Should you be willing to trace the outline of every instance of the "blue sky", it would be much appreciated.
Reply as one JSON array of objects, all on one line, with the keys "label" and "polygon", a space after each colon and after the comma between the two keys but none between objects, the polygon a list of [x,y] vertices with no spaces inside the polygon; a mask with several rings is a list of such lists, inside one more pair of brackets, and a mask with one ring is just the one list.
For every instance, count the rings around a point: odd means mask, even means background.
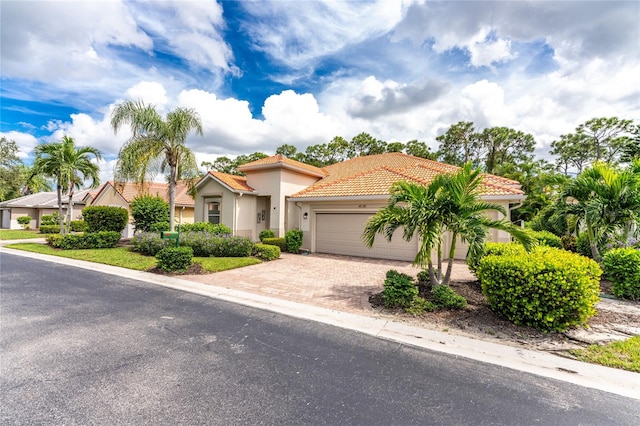
[{"label": "blue sky", "polygon": [[460,120],[473,121],[477,128],[506,125],[535,135],[538,156],[548,157],[549,143],[592,117],[613,116],[638,120],[640,113],[640,2],[554,1],[513,2],[393,0],[385,1],[148,1],[1,1],[1,29],[0,134],[17,141],[27,162],[35,145],[72,135],[78,144],[96,146],[103,151],[102,179],[110,179],[117,150],[129,136],[126,128],[115,136],[109,126],[109,114],[114,105],[126,99],[143,99],[165,112],[179,105],[195,108],[201,116],[205,132],[203,137],[190,136],[188,143],[200,161],[258,151],[270,153],[285,142],[303,149],[310,144],[325,143],[338,134],[348,139],[363,131],[388,142],[421,139],[436,149],[435,137]]}]

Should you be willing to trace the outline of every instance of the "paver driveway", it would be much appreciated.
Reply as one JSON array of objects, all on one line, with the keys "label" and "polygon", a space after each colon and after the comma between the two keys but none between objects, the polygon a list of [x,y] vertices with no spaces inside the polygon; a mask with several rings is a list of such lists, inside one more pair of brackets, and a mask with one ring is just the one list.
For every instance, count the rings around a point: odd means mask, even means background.
[{"label": "paver driveway", "polygon": [[[288,300],[347,312],[359,312],[372,310],[368,301],[370,295],[382,290],[386,272],[391,269],[414,276],[420,271],[407,262],[320,254],[302,255],[283,253],[281,259],[247,267],[205,275],[185,275],[180,278]],[[452,276],[456,279],[474,279],[463,262],[455,262]]]}]

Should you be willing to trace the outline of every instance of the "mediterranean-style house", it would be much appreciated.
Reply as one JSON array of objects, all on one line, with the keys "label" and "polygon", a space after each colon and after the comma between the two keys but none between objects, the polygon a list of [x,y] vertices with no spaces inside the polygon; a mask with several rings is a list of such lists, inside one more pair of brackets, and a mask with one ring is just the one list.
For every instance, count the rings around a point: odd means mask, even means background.
[{"label": "mediterranean-style house", "polygon": [[[265,158],[237,167],[246,177],[210,171],[196,185],[197,193],[194,216],[195,221],[222,223],[230,227],[235,235],[248,236],[256,241],[261,230],[270,229],[278,236],[283,236],[288,229],[299,229],[303,231],[303,248],[313,252],[402,260],[413,260],[418,248],[416,239],[408,243],[401,238],[400,229],[390,243],[381,235],[370,250],[363,244],[361,236],[367,220],[388,202],[390,186],[395,182],[403,180],[426,185],[438,174],[456,172],[458,167],[399,153],[388,153],[359,157],[322,168],[318,168],[278,155]],[[484,175],[481,198],[504,206],[508,213],[526,199],[519,182],[492,175]],[[493,229],[491,236],[492,241],[509,241],[509,234]],[[466,257],[467,246],[458,242],[455,258]],[[499,218],[499,212],[492,212],[494,218]],[[445,234],[445,247],[449,243]]]}]

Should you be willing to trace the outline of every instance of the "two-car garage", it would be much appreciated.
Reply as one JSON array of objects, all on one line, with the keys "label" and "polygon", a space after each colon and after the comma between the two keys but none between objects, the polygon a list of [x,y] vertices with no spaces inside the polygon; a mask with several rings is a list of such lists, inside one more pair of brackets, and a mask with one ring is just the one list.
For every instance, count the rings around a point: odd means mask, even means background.
[{"label": "two-car garage", "polygon": [[323,213],[317,212],[315,216],[315,252],[373,258],[413,261],[417,252],[418,243],[415,238],[410,242],[406,242],[402,237],[402,231],[398,230],[389,243],[383,235],[376,236],[375,243],[371,249],[364,244],[362,238],[362,233],[366,225],[367,220],[371,217],[373,213],[362,213],[340,212]]}]

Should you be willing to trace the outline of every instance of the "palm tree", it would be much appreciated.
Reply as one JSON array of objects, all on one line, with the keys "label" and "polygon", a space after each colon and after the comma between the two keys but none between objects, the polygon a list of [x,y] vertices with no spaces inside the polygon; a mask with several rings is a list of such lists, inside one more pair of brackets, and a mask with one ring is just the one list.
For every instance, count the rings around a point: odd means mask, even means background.
[{"label": "palm tree", "polygon": [[[482,201],[479,196],[479,190],[482,180],[481,171],[473,169],[471,163],[467,163],[454,175],[439,175],[427,186],[406,182],[398,182],[393,185],[388,205],[370,218],[363,233],[363,238],[367,246],[372,247],[376,234],[383,234],[390,242],[396,229],[403,229],[403,239],[409,241],[415,237],[419,238],[419,249],[414,261],[414,265],[428,270],[432,285],[449,284],[458,237],[464,242],[469,243],[469,256],[478,256],[482,250],[482,244],[486,238],[490,228],[503,230],[511,234],[528,248],[533,244],[531,237],[525,232],[506,220],[493,220],[486,217],[486,212],[494,210],[507,214],[503,206]],[[442,269],[443,247],[443,232],[451,231],[451,241],[446,272]],[[433,264],[432,253],[435,249],[437,256],[437,267]]]},{"label": "palm tree", "polygon": [[158,170],[162,173],[168,172],[170,215],[170,228],[173,232],[175,225],[175,190],[177,181],[181,179],[189,179],[192,183],[199,173],[194,153],[185,145],[188,134],[194,129],[197,134],[202,135],[202,124],[198,114],[193,109],[183,108],[177,108],[167,114],[166,119],[162,118],[153,106],[145,104],[141,101],[127,101],[115,107],[111,117],[111,125],[116,133],[123,124],[129,124],[132,132],[131,138],[124,144],[119,153],[115,171],[115,178],[119,181],[133,181],[142,186],[149,180],[153,179],[154,173]]},{"label": "palm tree", "polygon": [[58,211],[60,230],[61,234],[65,234],[64,219],[62,212],[62,191],[68,191],[69,203],[67,214],[67,228],[68,230],[72,214],[74,188],[79,186],[87,179],[91,179],[91,187],[96,187],[99,182],[99,167],[91,161],[90,154],[98,160],[102,158],[98,149],[91,147],[76,147],[74,139],[65,135],[60,142],[51,143],[38,145],[35,149],[35,158],[32,168],[33,175],[42,175],[55,179],[58,202]]},{"label": "palm tree", "polygon": [[573,217],[577,229],[582,227],[588,238],[591,250],[592,256],[596,261],[600,261],[600,254],[598,246],[606,234],[618,232],[622,232],[622,237],[626,240],[631,229],[638,226],[638,222],[640,218],[640,160],[635,160],[627,169],[620,171],[605,163],[597,162],[585,170],[575,179],[566,185],[561,195],[558,207],[558,217]]}]

